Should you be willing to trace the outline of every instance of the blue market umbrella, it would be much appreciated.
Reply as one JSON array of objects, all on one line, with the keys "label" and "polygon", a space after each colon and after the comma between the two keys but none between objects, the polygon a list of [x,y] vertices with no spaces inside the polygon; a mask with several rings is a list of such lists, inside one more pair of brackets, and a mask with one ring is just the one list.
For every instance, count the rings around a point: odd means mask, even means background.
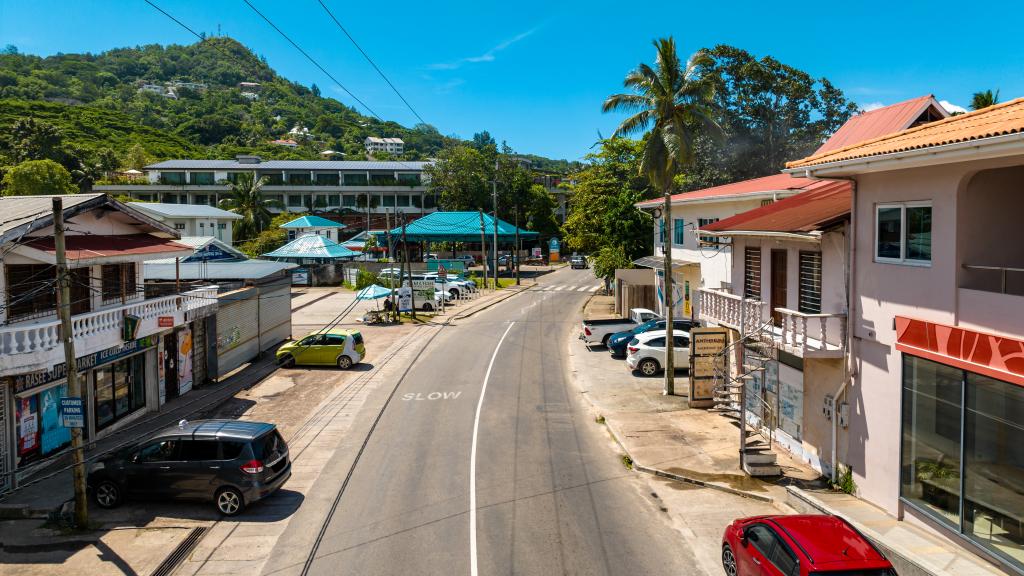
[{"label": "blue market umbrella", "polygon": [[389,296],[391,295],[391,289],[380,286],[376,284],[371,284],[357,293],[356,298],[358,300],[374,300]]}]

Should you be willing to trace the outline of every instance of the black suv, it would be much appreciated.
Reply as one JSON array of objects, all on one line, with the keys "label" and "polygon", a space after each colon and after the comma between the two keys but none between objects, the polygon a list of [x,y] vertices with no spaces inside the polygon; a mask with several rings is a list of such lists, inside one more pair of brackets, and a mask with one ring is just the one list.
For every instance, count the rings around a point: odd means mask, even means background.
[{"label": "black suv", "polygon": [[104,508],[117,507],[127,497],[164,499],[168,498],[213,501],[220,513],[230,516],[240,513],[245,506],[270,495],[286,482],[292,473],[287,445],[272,423],[226,420],[207,420],[181,423],[163,430],[134,445],[122,449],[95,464],[88,477],[88,486],[97,504]]}]

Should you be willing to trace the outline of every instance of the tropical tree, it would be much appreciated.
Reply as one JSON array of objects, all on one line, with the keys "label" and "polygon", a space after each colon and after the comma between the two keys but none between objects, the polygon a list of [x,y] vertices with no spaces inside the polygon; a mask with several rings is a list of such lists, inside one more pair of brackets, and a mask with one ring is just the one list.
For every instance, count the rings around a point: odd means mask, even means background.
[{"label": "tropical tree", "polygon": [[[626,136],[647,133],[639,168],[640,172],[647,176],[653,187],[664,195],[664,222],[671,222],[671,199],[676,177],[692,161],[698,136],[717,132],[719,128],[712,115],[713,85],[702,76],[701,68],[712,64],[706,51],[698,51],[684,64],[679,60],[674,39],[670,37],[653,42],[657,53],[654,67],[642,63],[625,77],[624,85],[633,92],[613,95],[604,101],[603,112],[626,112],[631,114],[615,131],[614,136]],[[665,281],[664,302],[666,322],[666,341],[672,343],[672,312],[673,302],[671,250],[665,250],[664,277]],[[665,394],[674,394],[674,369],[673,346],[666,345]]]},{"label": "tropical tree", "polygon": [[273,219],[273,215],[267,208],[286,209],[281,201],[264,198],[262,194],[263,178],[256,178],[254,174],[250,172],[239,173],[238,179],[231,186],[230,196],[220,201],[221,207],[243,216],[235,228],[235,234],[239,240],[254,238],[267,227]]},{"label": "tropical tree", "polygon": [[991,89],[983,91],[975,92],[972,97],[970,108],[973,110],[978,110],[992,106],[999,102],[999,92],[998,88],[994,93]]},{"label": "tropical tree", "polygon": [[46,195],[74,193],[78,191],[72,180],[71,175],[65,168],[58,163],[48,159],[42,160],[31,160],[20,163],[7,171],[2,180],[3,188],[3,195]]}]

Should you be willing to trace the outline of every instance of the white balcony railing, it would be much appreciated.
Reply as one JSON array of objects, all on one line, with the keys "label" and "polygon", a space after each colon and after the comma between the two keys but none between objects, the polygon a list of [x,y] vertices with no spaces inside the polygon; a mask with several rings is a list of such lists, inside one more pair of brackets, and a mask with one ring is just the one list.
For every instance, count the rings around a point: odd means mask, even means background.
[{"label": "white balcony railing", "polygon": [[768,308],[766,304],[757,300],[743,298],[725,291],[716,289],[700,288],[699,293],[699,309],[701,319],[741,331],[740,323],[744,324],[742,332],[750,333],[759,329],[768,318]]},{"label": "white balcony railing", "polygon": [[[72,316],[72,331],[75,338],[76,354],[80,356],[101,350],[119,343],[121,339],[124,315],[133,315],[139,317],[139,326],[136,336],[140,338],[156,333],[166,328],[159,326],[159,317],[172,317],[175,325],[181,325],[192,318],[190,313],[217,303],[217,286],[208,286],[181,294],[147,299],[95,312]],[[48,319],[43,321],[18,323],[0,328],[0,371],[9,371],[15,369],[37,369],[55,360],[60,361],[63,357],[60,336],[60,322],[56,319]]]},{"label": "white balcony railing", "polygon": [[742,321],[744,334],[760,332],[764,338],[769,338],[781,349],[800,357],[843,357],[845,346],[847,323],[845,314],[809,314],[783,308],[775,308],[779,325],[769,325],[770,314],[768,305],[761,301],[748,299],[720,290],[702,288],[699,292],[700,319],[739,331]]},{"label": "white balcony railing", "polygon": [[846,314],[809,314],[783,308],[775,308],[781,319],[781,326],[773,328],[773,333],[779,345],[789,352],[801,357],[812,356],[832,356],[841,357],[844,351],[846,336]]}]

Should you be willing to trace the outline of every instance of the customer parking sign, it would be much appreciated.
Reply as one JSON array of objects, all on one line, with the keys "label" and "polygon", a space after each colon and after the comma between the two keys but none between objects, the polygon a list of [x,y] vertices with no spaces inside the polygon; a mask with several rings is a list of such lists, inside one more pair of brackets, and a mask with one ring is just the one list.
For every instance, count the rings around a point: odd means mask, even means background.
[{"label": "customer parking sign", "polygon": [[68,428],[84,428],[84,412],[82,399],[77,397],[60,397],[59,410],[63,427]]}]

